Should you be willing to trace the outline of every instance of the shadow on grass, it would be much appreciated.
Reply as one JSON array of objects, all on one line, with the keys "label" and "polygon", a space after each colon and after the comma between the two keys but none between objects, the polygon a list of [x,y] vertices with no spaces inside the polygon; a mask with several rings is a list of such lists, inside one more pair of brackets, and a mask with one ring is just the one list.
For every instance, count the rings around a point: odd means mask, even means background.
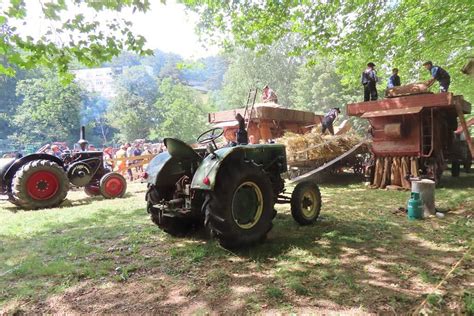
[{"label": "shadow on grass", "polygon": [[[94,202],[100,201],[107,200],[107,199],[100,195],[96,196],[89,196],[84,198],[71,200],[67,198],[58,206],[54,209],[60,208],[58,209],[65,209],[72,208],[78,206],[90,205]],[[14,205],[14,204],[7,202],[2,208],[13,213],[16,213],[24,211],[31,211],[31,212],[43,210],[49,210],[47,209],[25,210],[20,207]],[[130,193],[126,193],[122,198],[128,198],[134,196]]]},{"label": "shadow on grass", "polygon": [[[230,252],[221,248],[214,242],[205,242],[198,238],[172,238],[163,233],[147,219],[146,211],[142,207],[120,215],[112,209],[104,209],[88,217],[65,224],[49,223],[45,232],[34,234],[24,239],[0,235],[0,269],[4,275],[0,274],[0,304],[17,298],[36,303],[33,312],[59,312],[45,302],[48,297],[66,290],[79,283],[87,283],[61,297],[63,311],[79,313],[124,313],[137,312],[174,314],[187,311],[192,304],[201,304],[208,309],[227,313],[258,312],[265,306],[290,312],[292,308],[305,307],[311,310],[358,310],[377,313],[405,313],[422,300],[426,289],[436,283],[460,254],[459,250],[433,246],[430,241],[449,244],[445,239],[436,240],[429,228],[418,223],[410,223],[393,215],[381,216],[368,210],[367,214],[355,216],[348,207],[357,202],[349,200],[354,192],[345,192],[341,185],[324,185],[331,190],[326,196],[346,202],[342,208],[323,214],[325,219],[311,226],[298,226],[287,212],[279,213],[274,221],[274,227],[265,243],[246,249]],[[461,221],[445,231],[455,238],[466,238],[468,227]],[[389,193],[389,198],[404,196],[397,193]],[[391,200],[383,205],[398,204]],[[104,283],[109,283],[104,289],[99,286]]]}]

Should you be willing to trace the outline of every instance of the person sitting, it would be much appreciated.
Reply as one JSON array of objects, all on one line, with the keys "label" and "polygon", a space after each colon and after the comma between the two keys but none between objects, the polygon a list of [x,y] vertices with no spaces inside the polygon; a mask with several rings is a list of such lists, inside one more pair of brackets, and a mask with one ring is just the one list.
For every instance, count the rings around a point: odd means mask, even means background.
[{"label": "person sitting", "polygon": [[327,129],[329,131],[331,135],[334,135],[333,122],[337,119],[339,112],[340,114],[340,109],[338,108],[333,108],[327,113],[326,113],[322,121],[322,133],[323,135]]},{"label": "person sitting", "polygon": [[278,103],[278,98],[275,92],[267,85],[263,88],[262,99],[263,103]]}]

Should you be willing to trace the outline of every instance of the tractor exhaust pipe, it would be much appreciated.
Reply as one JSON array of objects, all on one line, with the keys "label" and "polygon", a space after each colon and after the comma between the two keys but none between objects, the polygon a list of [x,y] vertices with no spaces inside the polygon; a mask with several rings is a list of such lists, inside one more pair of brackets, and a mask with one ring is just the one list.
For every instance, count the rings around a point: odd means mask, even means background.
[{"label": "tractor exhaust pipe", "polygon": [[81,126],[80,134],[80,138],[78,142],[79,145],[81,149],[81,151],[86,151],[87,149],[88,142],[87,141],[85,138],[85,126]]}]

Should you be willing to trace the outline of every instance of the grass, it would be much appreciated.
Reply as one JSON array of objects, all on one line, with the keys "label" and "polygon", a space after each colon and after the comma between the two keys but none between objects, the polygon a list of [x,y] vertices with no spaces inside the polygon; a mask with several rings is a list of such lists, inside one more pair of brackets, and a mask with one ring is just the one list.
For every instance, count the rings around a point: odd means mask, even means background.
[{"label": "grass", "polygon": [[427,307],[438,313],[473,312],[473,298],[469,280],[472,275],[472,256],[467,256],[465,261],[441,289],[446,293],[432,293],[434,288],[472,243],[473,232],[472,213],[474,205],[474,175],[454,179],[446,177],[445,186],[436,191],[437,207],[448,212],[444,219],[431,218],[412,222],[396,210],[407,202],[407,192],[372,190],[350,180],[335,184],[321,185],[323,204],[321,219],[315,225],[302,227],[293,222],[287,205],[279,205],[274,227],[265,243],[250,248],[232,252],[225,250],[213,241],[206,241],[197,235],[184,238],[174,238],[164,233],[151,223],[144,208],[144,184],[132,184],[125,199],[109,200],[87,197],[80,191],[71,192],[66,203],[59,208],[29,212],[19,211],[5,202],[0,202],[0,312],[57,313],[176,313],[207,314],[214,312],[231,314],[347,312],[352,313],[409,313],[427,296]]}]

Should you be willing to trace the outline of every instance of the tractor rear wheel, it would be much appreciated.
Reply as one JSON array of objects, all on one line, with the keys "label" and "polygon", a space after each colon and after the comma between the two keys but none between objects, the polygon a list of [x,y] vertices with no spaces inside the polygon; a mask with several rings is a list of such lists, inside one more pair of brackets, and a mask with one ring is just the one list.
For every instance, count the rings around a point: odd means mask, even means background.
[{"label": "tractor rear wheel", "polygon": [[69,182],[65,172],[57,163],[47,160],[36,160],[25,164],[15,174],[12,184],[12,198],[16,204],[26,209],[50,208],[59,205],[66,197],[69,187]]},{"label": "tractor rear wheel", "polygon": [[126,192],[127,187],[127,183],[125,178],[119,173],[112,172],[104,175],[100,180],[100,192],[106,199],[120,198],[124,196]]},{"label": "tractor rear wheel", "polygon": [[243,162],[239,165],[234,165],[230,168],[220,171],[217,180],[214,191],[208,193],[204,207],[205,217],[205,226],[210,232],[220,243],[223,247],[230,248],[242,247],[256,243],[265,239],[267,234],[272,229],[272,220],[274,216],[274,209],[275,199],[271,182],[267,174],[260,168],[252,162]]},{"label": "tractor rear wheel", "polygon": [[319,216],[322,203],[321,196],[319,188],[315,183],[309,182],[300,182],[295,188],[292,194],[291,199],[291,210],[292,216],[296,222],[297,222],[301,225],[309,225],[315,222]]}]

